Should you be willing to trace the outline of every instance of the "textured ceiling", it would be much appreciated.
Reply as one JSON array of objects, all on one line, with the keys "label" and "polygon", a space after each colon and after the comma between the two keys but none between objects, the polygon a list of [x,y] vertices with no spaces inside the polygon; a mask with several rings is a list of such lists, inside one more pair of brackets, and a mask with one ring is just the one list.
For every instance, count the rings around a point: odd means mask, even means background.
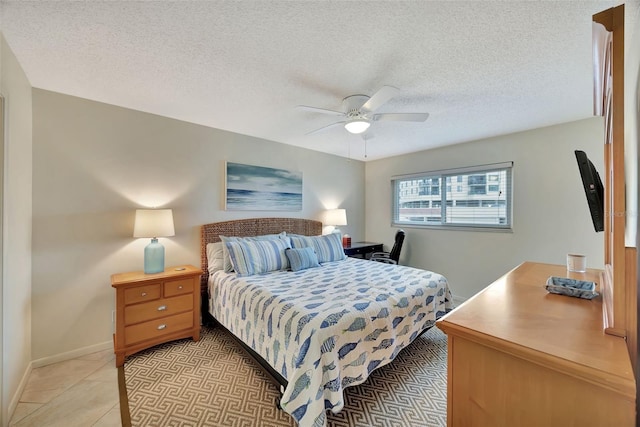
[{"label": "textured ceiling", "polygon": [[368,160],[585,118],[592,115],[591,56],[591,15],[620,3],[615,1],[239,1],[176,2],[84,1],[27,2],[3,1],[1,31],[23,67],[32,86],[355,159],[365,160],[365,147],[362,136],[350,135],[340,125],[311,135],[304,134],[333,122],[337,118],[295,108],[300,104],[340,110],[343,97],[354,94],[371,95],[383,85],[399,87],[400,93],[377,112],[430,112],[430,117],[425,123],[373,122],[366,146]]}]

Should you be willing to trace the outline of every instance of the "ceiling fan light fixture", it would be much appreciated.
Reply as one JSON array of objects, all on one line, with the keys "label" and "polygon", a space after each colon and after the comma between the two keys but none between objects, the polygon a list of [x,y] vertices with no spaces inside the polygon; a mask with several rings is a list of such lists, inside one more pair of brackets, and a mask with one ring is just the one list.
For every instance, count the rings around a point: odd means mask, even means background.
[{"label": "ceiling fan light fixture", "polygon": [[353,134],[359,134],[364,132],[368,129],[370,125],[370,121],[360,118],[356,118],[345,123],[345,129],[349,132]]}]

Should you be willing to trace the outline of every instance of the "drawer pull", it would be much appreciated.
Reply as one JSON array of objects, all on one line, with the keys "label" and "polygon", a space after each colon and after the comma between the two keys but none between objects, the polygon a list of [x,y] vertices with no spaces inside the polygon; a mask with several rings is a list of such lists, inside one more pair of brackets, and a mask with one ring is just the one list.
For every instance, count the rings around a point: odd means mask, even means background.
[{"label": "drawer pull", "polygon": [[166,328],[166,324],[160,324],[157,328],[157,330],[162,330]]},{"label": "drawer pull", "polygon": [[146,292],[142,292],[141,295],[142,297],[146,297],[147,295],[147,293]]},{"label": "drawer pull", "polygon": [[166,305],[162,305],[158,307],[157,310],[158,311],[163,311],[167,310],[167,306]]},{"label": "drawer pull", "polygon": [[179,288],[177,289],[182,290],[183,288],[183,286],[181,285],[177,287]]}]

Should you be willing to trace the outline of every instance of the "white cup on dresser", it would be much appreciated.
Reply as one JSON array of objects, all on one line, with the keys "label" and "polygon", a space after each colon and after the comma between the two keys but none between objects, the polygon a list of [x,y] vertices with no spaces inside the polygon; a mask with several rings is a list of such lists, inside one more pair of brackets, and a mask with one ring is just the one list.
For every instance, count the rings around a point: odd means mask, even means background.
[{"label": "white cup on dresser", "polygon": [[585,255],[577,254],[567,254],[566,263],[568,272],[573,272],[582,273],[586,272],[587,264],[587,260]]}]

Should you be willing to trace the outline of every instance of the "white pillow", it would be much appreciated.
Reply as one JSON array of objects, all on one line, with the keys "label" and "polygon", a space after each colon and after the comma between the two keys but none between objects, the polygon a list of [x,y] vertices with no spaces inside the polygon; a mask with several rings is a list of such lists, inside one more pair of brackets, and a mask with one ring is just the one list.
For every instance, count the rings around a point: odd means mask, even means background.
[{"label": "white pillow", "polygon": [[219,270],[223,270],[224,266],[223,258],[224,254],[224,244],[221,242],[217,242],[215,243],[209,243],[206,245],[207,261],[207,265],[209,274],[213,274],[214,272]]}]

